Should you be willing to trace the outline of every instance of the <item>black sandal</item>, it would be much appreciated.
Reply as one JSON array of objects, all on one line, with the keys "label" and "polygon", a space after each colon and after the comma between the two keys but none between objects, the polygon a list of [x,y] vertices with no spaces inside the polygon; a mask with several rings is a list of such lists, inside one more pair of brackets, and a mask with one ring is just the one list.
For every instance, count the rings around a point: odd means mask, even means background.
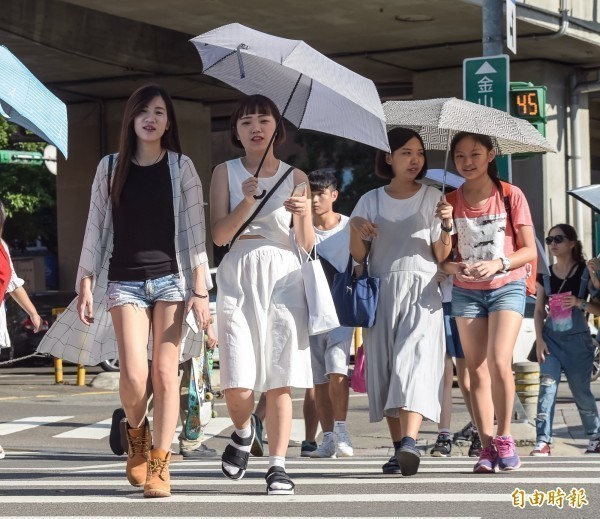
[{"label": "black sandal", "polygon": [[[222,455],[222,471],[225,476],[233,480],[238,480],[244,477],[247,468],[250,452],[243,451],[228,443]],[[235,443],[242,446],[251,446],[254,440],[255,434],[255,429],[253,425],[251,427],[251,435],[247,438],[242,438],[235,432],[232,433],[231,440]],[[237,468],[237,472],[232,474],[226,470],[223,461]]]},{"label": "black sandal", "polygon": [[[295,485],[287,474],[284,468],[277,466],[272,466],[268,471],[265,477],[267,484],[267,495],[293,495],[294,491]],[[290,488],[281,489],[279,488],[272,488],[275,483],[285,484],[290,486]]]}]

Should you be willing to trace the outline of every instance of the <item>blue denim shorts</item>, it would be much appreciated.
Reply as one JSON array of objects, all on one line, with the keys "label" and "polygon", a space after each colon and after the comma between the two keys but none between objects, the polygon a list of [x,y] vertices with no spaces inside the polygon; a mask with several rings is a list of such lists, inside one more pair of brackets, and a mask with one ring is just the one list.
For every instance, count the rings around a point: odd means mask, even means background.
[{"label": "blue denim shorts", "polygon": [[140,308],[150,308],[158,301],[177,302],[184,301],[185,297],[182,278],[177,274],[170,274],[170,275],[154,279],[143,281],[109,281],[107,289],[107,310],[128,304],[136,305]]},{"label": "blue denim shorts", "polygon": [[507,284],[496,289],[484,290],[480,290],[466,289],[454,286],[452,293],[452,316],[456,317],[475,318],[488,317],[490,313],[506,310],[514,311],[523,316],[525,311],[526,299],[525,280],[518,280]]},{"label": "blue denim shorts", "polygon": [[449,302],[443,302],[444,323],[446,342],[446,354],[451,357],[463,359],[465,358],[464,353],[460,339],[458,330],[455,319],[452,317],[451,308],[452,304]]}]

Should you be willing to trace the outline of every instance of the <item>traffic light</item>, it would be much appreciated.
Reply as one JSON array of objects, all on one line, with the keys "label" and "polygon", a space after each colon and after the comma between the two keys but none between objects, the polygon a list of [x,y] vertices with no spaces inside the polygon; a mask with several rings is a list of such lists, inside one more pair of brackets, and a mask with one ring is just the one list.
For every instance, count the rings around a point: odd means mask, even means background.
[{"label": "traffic light", "polygon": [[546,86],[535,86],[531,83],[519,82],[510,82],[509,101],[510,112],[513,116],[527,120],[536,127],[545,138],[546,134]]},{"label": "traffic light", "polygon": [[20,164],[40,166],[44,164],[44,158],[43,153],[37,152],[14,150],[0,150],[0,164]]}]

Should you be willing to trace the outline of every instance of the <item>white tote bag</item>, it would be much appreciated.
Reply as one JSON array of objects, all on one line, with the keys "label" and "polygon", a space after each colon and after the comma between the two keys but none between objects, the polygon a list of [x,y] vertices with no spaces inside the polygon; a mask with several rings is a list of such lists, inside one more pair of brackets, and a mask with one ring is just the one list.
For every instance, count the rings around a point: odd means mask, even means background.
[{"label": "white tote bag", "polygon": [[340,326],[330,289],[321,263],[316,254],[316,247],[314,247],[312,253],[308,254],[304,249],[300,249],[301,263],[301,268],[308,308],[309,319],[308,324],[309,335],[316,335],[330,331]]}]

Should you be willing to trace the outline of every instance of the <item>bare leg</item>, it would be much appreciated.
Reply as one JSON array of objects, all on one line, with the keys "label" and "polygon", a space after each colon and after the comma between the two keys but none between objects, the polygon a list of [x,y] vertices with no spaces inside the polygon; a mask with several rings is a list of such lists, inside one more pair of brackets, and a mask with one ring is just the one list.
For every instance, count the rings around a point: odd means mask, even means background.
[{"label": "bare leg", "polygon": [[489,332],[487,346],[488,366],[493,383],[491,387],[491,393],[498,426],[497,431],[498,436],[509,436],[512,412],[515,394],[515,385],[512,370],[512,360],[513,352],[522,321],[522,317],[516,312],[505,310],[491,313],[489,317]]},{"label": "bare leg", "polygon": [[334,416],[330,394],[329,382],[327,383],[315,385],[315,398],[318,415],[323,432],[333,432]]},{"label": "bare leg", "polygon": [[487,363],[487,352],[485,346],[488,341],[488,320],[484,318],[469,318],[457,317],[456,320],[459,331],[471,384],[471,401],[473,413],[483,447],[486,448],[490,446],[494,430],[494,411],[491,390],[491,381]]},{"label": "bare leg", "polygon": [[262,392],[260,396],[254,412],[262,422],[264,422],[266,414],[266,393]]},{"label": "bare leg", "polygon": [[349,391],[348,376],[335,373],[331,373],[329,377],[329,397],[332,404],[333,414],[334,421],[346,421],[348,409]]},{"label": "bare leg", "polygon": [[401,441],[402,437],[402,430],[400,420],[398,417],[393,417],[385,416],[392,441],[393,442],[397,442]]},{"label": "bare leg", "polygon": [[400,410],[400,420],[401,428],[404,437],[408,436],[416,440],[422,423],[422,415],[418,413],[401,409]]},{"label": "bare leg", "polygon": [[225,391],[226,402],[229,414],[236,429],[244,429],[250,426],[250,419],[254,406],[254,393],[252,390],[243,388],[230,388]]},{"label": "bare leg", "polygon": [[444,363],[443,388],[443,397],[441,409],[440,421],[438,425],[438,431],[443,429],[450,430],[452,411],[452,395],[453,373],[453,365],[452,358],[446,354]]},{"label": "bare leg", "polygon": [[471,418],[472,423],[475,423],[472,406],[471,399],[471,386],[469,374],[467,368],[466,362],[464,358],[456,358],[456,368],[457,376],[459,387],[463,396],[464,402],[469,414]]},{"label": "bare leg", "polygon": [[154,447],[169,452],[177,425],[180,399],[178,372],[178,368],[180,356],[181,328],[184,306],[183,302],[178,303],[162,301],[157,301],[152,313],[153,347],[152,378],[154,394],[153,399],[154,406],[153,417],[153,438]]},{"label": "bare leg", "polygon": [[291,432],[292,410],[291,390],[288,386],[267,391],[266,422],[267,432],[269,440],[269,456],[276,456],[285,457],[287,452]]},{"label": "bare leg", "polygon": [[122,306],[114,307],[110,311],[116,335],[119,353],[120,374],[119,379],[119,392],[121,400],[129,425],[134,428],[138,428],[145,421],[147,402],[148,361],[147,348],[150,329],[150,310],[142,309],[135,305],[128,304]]}]

